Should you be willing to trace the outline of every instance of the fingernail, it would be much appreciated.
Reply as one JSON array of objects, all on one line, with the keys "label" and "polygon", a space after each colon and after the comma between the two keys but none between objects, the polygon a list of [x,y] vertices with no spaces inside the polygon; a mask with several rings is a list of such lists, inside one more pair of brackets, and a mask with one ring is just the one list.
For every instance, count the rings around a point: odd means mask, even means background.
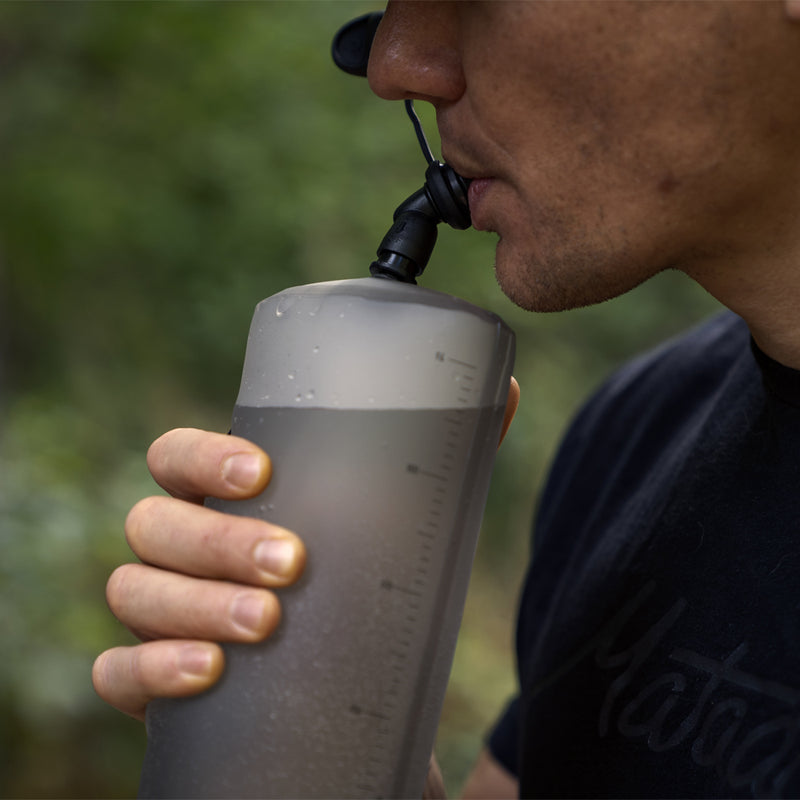
[{"label": "fingernail", "polygon": [[259,477],[262,469],[261,459],[256,455],[248,453],[237,453],[230,456],[223,462],[221,472],[222,476],[229,484],[242,489],[251,488]]},{"label": "fingernail", "polygon": [[263,622],[265,611],[265,605],[261,596],[251,593],[241,593],[233,600],[231,608],[231,615],[236,624],[251,633],[260,633],[264,627]]},{"label": "fingernail", "polygon": [[191,646],[183,647],[178,656],[178,666],[181,672],[194,676],[205,676],[209,673],[211,668],[213,655],[207,648]]},{"label": "fingernail", "polygon": [[294,546],[289,540],[278,538],[274,539],[261,541],[254,550],[254,559],[259,568],[265,572],[278,577],[287,577],[294,571],[296,560],[296,550]]}]

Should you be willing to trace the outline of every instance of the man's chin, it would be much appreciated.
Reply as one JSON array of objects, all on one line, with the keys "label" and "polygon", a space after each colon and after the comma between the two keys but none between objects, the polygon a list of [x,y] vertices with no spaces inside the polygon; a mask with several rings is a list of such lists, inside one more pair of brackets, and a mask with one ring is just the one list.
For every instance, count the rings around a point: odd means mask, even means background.
[{"label": "man's chin", "polygon": [[501,290],[514,304],[527,311],[543,313],[565,311],[597,304],[626,293],[648,276],[627,276],[614,270],[602,269],[603,260],[586,253],[578,253],[577,257],[551,262],[543,262],[533,257],[523,260],[510,248],[502,247],[502,241],[498,244],[495,275]]},{"label": "man's chin", "polygon": [[561,312],[591,304],[600,300],[591,301],[579,300],[562,292],[555,293],[541,287],[535,287],[527,286],[523,287],[511,286],[501,281],[498,281],[503,292],[514,304],[526,311],[541,313],[548,313]]},{"label": "man's chin", "polygon": [[562,283],[560,279],[543,265],[530,263],[521,264],[508,259],[498,246],[498,255],[495,267],[495,277],[502,291],[514,304],[527,311],[543,313],[565,311],[587,303],[579,301]]}]

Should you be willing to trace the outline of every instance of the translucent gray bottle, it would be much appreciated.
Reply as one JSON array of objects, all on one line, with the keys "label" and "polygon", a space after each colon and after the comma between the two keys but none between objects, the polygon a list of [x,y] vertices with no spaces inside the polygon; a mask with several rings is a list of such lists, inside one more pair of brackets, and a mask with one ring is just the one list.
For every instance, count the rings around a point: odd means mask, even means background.
[{"label": "translucent gray bottle", "polygon": [[232,431],[262,444],[273,460],[273,479],[263,494],[251,501],[213,504],[229,513],[262,517],[298,532],[308,546],[308,566],[299,584],[280,592],[284,616],[277,632],[263,644],[226,646],[227,669],[218,687],[197,698],[151,702],[147,718],[148,745],[140,787],[141,797],[265,797],[278,798],[421,797],[453,655],[505,406],[514,352],[514,333],[496,316],[453,297],[406,284],[369,278],[292,288],[259,303],[253,318]]}]

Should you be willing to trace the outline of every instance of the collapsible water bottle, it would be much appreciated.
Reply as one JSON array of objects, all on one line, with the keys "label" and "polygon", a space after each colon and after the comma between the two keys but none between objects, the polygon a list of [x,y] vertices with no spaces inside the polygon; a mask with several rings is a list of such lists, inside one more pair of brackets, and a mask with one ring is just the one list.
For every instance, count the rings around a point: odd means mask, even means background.
[{"label": "collapsible water bottle", "polygon": [[[212,504],[229,513],[263,518],[297,532],[307,545],[308,563],[299,583],[280,591],[283,614],[279,629],[264,643],[226,646],[226,670],[218,686],[196,698],[152,701],[147,712],[148,745],[139,792],[142,797],[251,797],[292,798],[421,797],[454,651],[472,562],[503,419],[514,354],[514,334],[497,316],[454,297],[413,286],[431,255],[440,221],[460,230],[470,226],[467,180],[434,159],[410,100],[405,104],[428,164],[425,185],[401,204],[369,270],[376,277],[291,288],[259,303],[252,322],[231,432],[259,443],[272,457],[274,475],[265,491],[253,500]],[[380,14],[372,14],[346,24],[334,39],[333,58],[343,70],[362,76]]]},{"label": "collapsible water bottle", "polygon": [[252,323],[231,432],[259,443],[273,458],[273,476],[267,489],[253,500],[214,503],[228,513],[261,517],[297,532],[308,547],[308,565],[299,583],[279,592],[284,614],[277,632],[264,643],[226,646],[226,671],[219,685],[197,698],[151,702],[147,717],[148,745],[140,790],[144,797],[421,797],[451,664],[505,406],[514,352],[514,334],[497,316],[454,297],[404,283],[367,278],[290,288],[258,304]]}]

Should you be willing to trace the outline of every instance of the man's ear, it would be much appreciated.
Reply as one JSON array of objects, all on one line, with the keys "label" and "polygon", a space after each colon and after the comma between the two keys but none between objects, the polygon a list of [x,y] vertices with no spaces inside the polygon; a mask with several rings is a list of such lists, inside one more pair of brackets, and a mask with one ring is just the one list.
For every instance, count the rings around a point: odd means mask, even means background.
[{"label": "man's ear", "polygon": [[784,5],[787,17],[791,20],[796,22],[800,22],[800,0],[784,0]]}]

